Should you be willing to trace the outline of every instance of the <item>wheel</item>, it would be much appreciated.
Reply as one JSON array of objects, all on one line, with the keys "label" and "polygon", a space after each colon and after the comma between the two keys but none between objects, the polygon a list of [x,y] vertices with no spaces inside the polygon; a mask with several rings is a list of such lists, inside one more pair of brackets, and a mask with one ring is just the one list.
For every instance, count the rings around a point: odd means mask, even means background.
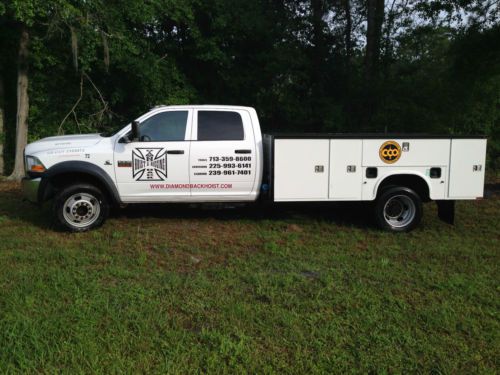
[{"label": "wheel", "polygon": [[57,224],[63,229],[73,232],[83,232],[98,227],[104,223],[109,213],[109,205],[106,195],[99,189],[93,185],[85,184],[74,184],[61,189],[54,198],[53,207],[54,216]]},{"label": "wheel", "polygon": [[420,223],[422,216],[422,202],[420,197],[417,193],[410,189],[405,187],[392,187],[383,191],[377,200],[375,206],[375,218],[378,226],[385,230],[396,232],[407,232],[413,229]]}]

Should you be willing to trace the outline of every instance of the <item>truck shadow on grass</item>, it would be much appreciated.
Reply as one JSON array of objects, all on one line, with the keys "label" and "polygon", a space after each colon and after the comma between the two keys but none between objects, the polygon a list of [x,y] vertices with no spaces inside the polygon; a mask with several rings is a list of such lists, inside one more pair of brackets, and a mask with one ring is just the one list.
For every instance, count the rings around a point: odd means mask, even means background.
[{"label": "truck shadow on grass", "polygon": [[334,224],[364,228],[374,226],[371,219],[372,213],[372,208],[370,204],[357,202],[302,203],[267,205],[234,206],[210,204],[194,206],[186,204],[145,204],[133,205],[120,209],[113,210],[111,216],[117,218],[125,218],[131,220],[144,218],[171,219],[213,219],[223,221],[239,220],[248,221],[255,221],[270,220],[295,222],[310,221],[321,221]]}]

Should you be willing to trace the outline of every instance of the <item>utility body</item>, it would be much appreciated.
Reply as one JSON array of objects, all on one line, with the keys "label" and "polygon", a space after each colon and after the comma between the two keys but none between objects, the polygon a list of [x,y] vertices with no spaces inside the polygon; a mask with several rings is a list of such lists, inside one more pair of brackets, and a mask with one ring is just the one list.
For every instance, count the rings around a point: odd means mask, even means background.
[{"label": "utility body", "polygon": [[208,105],[187,106],[158,106],[109,137],[98,134],[49,137],[30,144],[25,149],[26,176],[22,183],[25,196],[35,202],[53,201],[54,216],[59,224],[71,231],[87,230],[102,224],[106,218],[110,207],[138,203],[283,202],[371,201],[376,222],[383,228],[394,231],[407,231],[418,225],[422,212],[422,202],[437,200],[440,218],[452,223],[455,200],[474,199],[483,197],[486,150],[486,137],[464,137],[388,134],[330,134],[262,135],[256,110],[248,107]]}]

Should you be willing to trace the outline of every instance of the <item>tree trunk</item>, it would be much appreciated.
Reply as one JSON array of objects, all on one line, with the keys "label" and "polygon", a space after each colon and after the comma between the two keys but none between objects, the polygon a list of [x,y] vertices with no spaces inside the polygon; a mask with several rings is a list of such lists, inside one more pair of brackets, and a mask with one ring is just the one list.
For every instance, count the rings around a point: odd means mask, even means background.
[{"label": "tree trunk", "polygon": [[4,122],[5,124],[4,117],[4,86],[3,75],[4,74],[0,73],[0,175],[4,175],[5,172],[4,167],[5,163],[4,162],[4,145],[5,141],[4,130]]},{"label": "tree trunk", "polygon": [[349,129],[351,122],[352,105],[351,107],[351,78],[352,56],[352,23],[351,4],[350,0],[343,0],[342,4],[345,17],[344,42],[345,46],[345,98],[345,102],[344,109],[347,114],[346,120],[346,124]]},{"label": "tree trunk", "polygon": [[386,74],[390,65],[390,61],[392,58],[393,47],[391,43],[391,38],[390,40],[392,30],[393,30],[395,18],[394,7],[396,3],[396,0],[393,0],[391,5],[388,9],[386,16],[385,32],[384,43],[384,51],[385,53],[381,60],[382,69]]},{"label": "tree trunk", "polygon": [[325,67],[325,60],[327,57],[327,51],[328,47],[324,29],[325,23],[323,19],[326,10],[324,0],[311,0],[311,7],[312,15],[311,13],[312,33],[312,42],[314,46],[313,55],[313,63],[314,65],[313,70],[314,78],[317,82],[322,80],[322,73]]},{"label": "tree trunk", "polygon": [[18,66],[17,95],[17,106],[16,129],[16,137],[15,158],[14,169],[12,173],[8,178],[12,180],[20,180],[24,174],[24,149],[27,143],[28,127],[29,100],[28,93],[28,55],[29,33],[25,25],[22,25],[19,45]]},{"label": "tree trunk", "polygon": [[343,3],[346,22],[344,33],[344,39],[346,51],[346,57],[350,69],[350,65],[352,53],[352,22],[351,7],[350,0],[344,0]]},{"label": "tree trunk", "polygon": [[311,124],[310,131],[321,131],[324,123],[322,116],[317,115],[323,112],[320,104],[325,95],[324,89],[325,83],[325,70],[326,66],[325,62],[327,58],[328,52],[327,40],[325,34],[325,23],[323,19],[325,12],[325,0],[311,0],[312,41],[313,45],[312,54],[312,67],[311,75],[312,83],[311,87],[313,107],[312,108],[313,114],[310,120]]},{"label": "tree trunk", "polygon": [[372,130],[371,119],[376,111],[377,103],[378,71],[380,55],[381,37],[382,26],[384,18],[384,0],[367,0],[367,27],[366,44],[365,67],[365,87],[364,94],[365,98],[363,106],[363,110],[361,119],[363,130]]},{"label": "tree trunk", "polygon": [[367,28],[365,66],[365,74],[368,81],[372,80],[377,71],[380,54],[381,31],[384,18],[384,0],[367,0]]}]

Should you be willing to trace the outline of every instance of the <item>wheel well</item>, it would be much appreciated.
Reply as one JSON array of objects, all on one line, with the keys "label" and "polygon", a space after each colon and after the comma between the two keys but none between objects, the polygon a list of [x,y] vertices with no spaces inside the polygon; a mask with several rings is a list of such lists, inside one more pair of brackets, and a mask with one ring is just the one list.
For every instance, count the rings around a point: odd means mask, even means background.
[{"label": "wheel well", "polygon": [[58,191],[66,186],[79,183],[88,184],[95,186],[101,190],[107,197],[110,203],[114,203],[114,198],[105,183],[104,183],[97,177],[87,173],[81,172],[67,172],[63,173],[60,173],[54,176],[51,176],[47,183],[46,187],[43,193],[43,202],[53,197],[56,193]]},{"label": "wheel well", "polygon": [[386,177],[379,185],[377,193],[377,198],[387,187],[400,186],[410,188],[416,192],[424,202],[429,201],[430,197],[429,187],[426,181],[421,177],[416,175],[406,174],[399,175],[394,175]]}]

